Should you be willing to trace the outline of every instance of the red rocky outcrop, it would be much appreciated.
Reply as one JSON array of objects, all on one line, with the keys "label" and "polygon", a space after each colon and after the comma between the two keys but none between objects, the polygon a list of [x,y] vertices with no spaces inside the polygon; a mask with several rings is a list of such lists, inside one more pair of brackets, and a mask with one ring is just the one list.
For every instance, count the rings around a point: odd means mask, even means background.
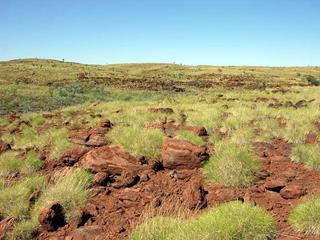
[{"label": "red rocky outcrop", "polygon": [[148,111],[154,113],[158,113],[169,114],[173,114],[174,112],[172,108],[149,108]]},{"label": "red rocky outcrop", "polygon": [[0,153],[1,153],[7,150],[11,149],[11,146],[3,141],[1,139],[0,141]]},{"label": "red rocky outcrop", "polygon": [[132,170],[140,168],[138,164],[139,160],[127,152],[122,148],[118,146],[112,145],[108,145],[110,146],[105,146],[94,149],[85,154],[80,161],[80,164],[86,169],[91,171],[95,173],[100,172],[106,172],[110,174],[121,174],[122,171],[128,169]]},{"label": "red rocky outcrop", "polygon": [[163,162],[163,167],[169,169],[191,169],[198,168],[207,160],[209,156],[207,152],[205,147],[200,147],[187,141],[181,140],[167,140],[163,143],[161,151],[161,155]]},{"label": "red rocky outcrop", "polygon": [[292,185],[288,185],[281,190],[280,193],[281,196],[286,199],[295,199],[300,197],[306,194],[306,190],[302,186],[295,184],[290,184]]},{"label": "red rocky outcrop", "polygon": [[90,150],[89,148],[77,147],[73,148],[68,150],[63,154],[59,160],[59,163],[64,166],[72,166],[77,162],[78,162],[80,158]]},{"label": "red rocky outcrop", "polygon": [[65,219],[63,206],[56,202],[50,204],[40,212],[38,219],[43,229],[47,231],[54,231],[63,226],[66,224]]},{"label": "red rocky outcrop", "polygon": [[0,221],[0,240],[4,239],[7,231],[9,231],[12,227],[14,223],[16,220],[16,218],[14,217],[10,217],[6,218]]},{"label": "red rocky outcrop", "polygon": [[190,209],[200,209],[206,206],[207,202],[206,201],[205,195],[205,191],[203,187],[202,182],[200,177],[195,177],[190,180],[186,186],[186,187],[183,193],[183,197],[186,201],[187,207]]},{"label": "red rocky outcrop", "polygon": [[107,141],[105,137],[106,129],[104,128],[95,128],[93,129],[84,129],[72,131],[69,135],[70,141],[77,144],[81,145],[99,147],[97,146],[102,146],[107,144]]}]

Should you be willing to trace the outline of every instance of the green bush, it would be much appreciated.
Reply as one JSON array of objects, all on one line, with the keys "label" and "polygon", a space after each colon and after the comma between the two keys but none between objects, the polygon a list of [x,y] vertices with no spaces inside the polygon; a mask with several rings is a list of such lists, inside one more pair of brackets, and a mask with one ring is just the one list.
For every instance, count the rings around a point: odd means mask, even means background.
[{"label": "green bush", "polygon": [[218,183],[227,186],[238,187],[247,186],[252,183],[255,178],[254,174],[260,167],[260,163],[256,159],[249,146],[239,146],[235,144],[229,140],[224,140],[219,142],[215,146],[215,154],[211,156],[209,160],[205,165],[203,169],[205,175],[207,179]]},{"label": "green bush", "polygon": [[243,203],[236,201],[232,202],[226,203],[211,209],[198,217],[185,220],[159,216],[148,220],[139,225],[129,238],[131,240],[207,240],[264,240],[272,237],[275,232],[275,224],[271,215],[261,208],[250,203]]},{"label": "green bush", "polygon": [[115,128],[107,134],[107,138],[111,139],[112,143],[121,146],[131,153],[137,156],[154,157],[158,157],[160,154],[160,150],[162,143],[164,139],[164,135],[161,130],[157,129],[152,129],[142,128],[138,126],[128,127],[120,126]]},{"label": "green bush", "polygon": [[29,175],[41,169],[43,162],[39,157],[37,153],[33,150],[31,151],[30,151],[26,154],[25,158],[21,157],[19,157],[17,152],[13,151],[9,151],[5,152],[0,155],[0,173],[5,174],[16,172],[25,173],[23,174]]},{"label": "green bush", "polygon": [[203,145],[204,143],[203,139],[199,136],[192,132],[184,130],[181,130],[177,132],[177,138],[188,141],[194,144],[199,145]]},{"label": "green bush", "polygon": [[304,164],[307,168],[320,170],[320,146],[315,144],[297,144],[292,150],[291,157],[293,161],[300,162],[304,163]]},{"label": "green bush", "polygon": [[319,79],[315,77],[310,75],[311,76],[307,76],[306,79],[309,83],[313,85],[318,86],[320,85],[320,79]]},{"label": "green bush", "polygon": [[[28,203],[24,202],[19,203],[25,212],[27,212],[28,212],[27,218],[22,219],[20,222],[16,223],[12,231],[7,234],[7,238],[11,240],[17,240],[15,239],[25,240],[32,239],[35,229],[39,226],[38,218],[39,214],[44,207],[48,206],[52,202],[58,201],[65,209],[66,217],[68,218],[74,209],[81,206],[86,201],[89,196],[89,192],[88,188],[92,183],[92,174],[84,170],[80,170],[72,173],[66,176],[62,176],[58,178],[56,183],[47,187],[43,192],[39,199],[35,204],[34,208],[29,213],[28,211]],[[2,199],[0,198],[0,204]],[[1,206],[0,209],[1,212]]]},{"label": "green bush", "polygon": [[294,226],[297,231],[302,232],[309,234],[311,234],[320,235],[320,197],[318,196],[316,197],[312,197],[308,199],[307,199],[302,203],[296,206],[292,211],[289,217],[289,222]]},{"label": "green bush", "polygon": [[73,209],[79,206],[84,203],[87,198],[89,197],[89,193],[88,188],[92,183],[92,174],[83,170],[81,170],[59,178],[55,184],[47,187],[39,199],[34,208],[32,212],[32,217],[37,218],[40,211],[50,203],[54,201],[58,201],[64,208],[68,216]]},{"label": "green bush", "polygon": [[44,184],[45,178],[46,177],[38,175],[36,176],[28,177],[23,179],[19,182],[11,186],[0,191],[0,211],[3,216],[15,216],[19,219],[24,219],[29,217],[29,204],[28,199],[31,193],[37,189],[41,189]]}]

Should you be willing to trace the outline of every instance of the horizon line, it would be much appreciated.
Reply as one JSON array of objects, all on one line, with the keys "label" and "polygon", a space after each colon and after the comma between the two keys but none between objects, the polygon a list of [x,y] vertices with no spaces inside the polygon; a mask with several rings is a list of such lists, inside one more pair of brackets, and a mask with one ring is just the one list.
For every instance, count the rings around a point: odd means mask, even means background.
[{"label": "horizon line", "polygon": [[170,62],[156,62],[158,61],[152,62],[144,62],[140,61],[136,62],[126,62],[104,63],[87,63],[75,61],[66,61],[66,59],[60,58],[43,58],[33,57],[30,57],[26,58],[22,58],[4,59],[0,59],[0,63],[14,61],[25,61],[38,60],[53,61],[57,61],[63,63],[71,63],[85,65],[97,65],[101,66],[120,65],[128,65],[132,64],[143,65],[152,64],[157,65],[179,65],[191,67],[199,67],[203,66],[210,67],[251,67],[272,68],[302,68],[306,67],[311,68],[315,67],[316,68],[320,67],[320,65],[235,65],[231,64],[229,65],[201,64],[189,64],[174,62],[176,61]]}]

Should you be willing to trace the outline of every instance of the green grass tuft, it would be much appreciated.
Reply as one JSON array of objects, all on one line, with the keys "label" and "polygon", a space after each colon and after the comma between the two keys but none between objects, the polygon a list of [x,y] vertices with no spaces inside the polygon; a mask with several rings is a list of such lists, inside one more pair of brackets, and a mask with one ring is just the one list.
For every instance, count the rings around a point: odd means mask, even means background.
[{"label": "green grass tuft", "polygon": [[4,174],[8,174],[16,172],[19,172],[24,174],[28,176],[32,174],[41,169],[43,162],[39,157],[37,153],[33,150],[28,152],[24,158],[22,156],[18,156],[18,153],[14,151],[9,151],[5,152],[0,155],[0,173]]},{"label": "green grass tuft", "polygon": [[215,145],[215,154],[211,156],[209,160],[204,167],[204,173],[207,179],[224,185],[229,186],[236,187],[247,186],[252,183],[255,178],[254,173],[260,168],[260,164],[255,158],[250,148],[246,146],[239,146],[227,140],[223,140]]},{"label": "green grass tuft", "polygon": [[158,157],[160,154],[160,150],[162,143],[164,139],[164,135],[161,130],[157,129],[151,129],[136,127],[126,127],[120,126],[122,127],[116,127],[106,135],[114,144],[124,147],[128,151],[133,154],[137,156],[154,157]]},{"label": "green grass tuft", "polygon": [[157,240],[169,240],[173,239],[178,240],[233,240],[263,240],[272,237],[275,232],[275,223],[271,215],[261,208],[249,203],[233,202],[229,202],[211,209],[197,218],[185,219],[176,219],[160,216],[147,220],[140,225],[136,229],[129,238],[131,240],[144,240],[148,239]]},{"label": "green grass tuft", "polygon": [[199,145],[203,145],[204,143],[203,139],[199,136],[192,132],[183,130],[179,130],[177,133],[177,138],[188,141],[194,144]]},{"label": "green grass tuft", "polygon": [[39,189],[43,186],[45,178],[44,176],[36,175],[37,176],[27,177],[23,179],[19,182],[5,189],[1,190],[0,195],[0,213],[6,217],[9,216],[15,216],[19,219],[23,219],[28,218],[29,214],[28,209],[29,204],[28,199],[30,195],[34,190]]},{"label": "green grass tuft", "polygon": [[311,234],[320,235],[320,197],[318,196],[316,197],[312,197],[306,200],[295,207],[292,211],[289,217],[289,222],[294,226],[297,231],[307,233],[307,234]]},{"label": "green grass tuft", "polygon": [[293,161],[300,162],[304,163],[304,164],[307,168],[320,170],[320,146],[315,144],[302,144],[300,145],[296,145],[292,150],[291,157]]},{"label": "green grass tuft", "polygon": [[37,218],[41,210],[49,204],[54,201],[56,201],[63,205],[67,215],[68,216],[74,208],[78,207],[85,202],[89,195],[88,187],[92,185],[92,174],[84,170],[81,170],[59,178],[55,184],[47,187],[39,199],[34,208],[32,212],[32,217]]}]

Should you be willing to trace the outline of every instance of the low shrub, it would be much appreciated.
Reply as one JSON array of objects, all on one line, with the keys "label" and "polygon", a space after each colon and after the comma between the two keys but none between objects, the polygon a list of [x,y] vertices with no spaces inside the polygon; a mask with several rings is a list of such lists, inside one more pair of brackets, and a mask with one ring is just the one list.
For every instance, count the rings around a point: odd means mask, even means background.
[{"label": "low shrub", "polygon": [[310,75],[306,77],[306,79],[311,85],[318,86],[320,85],[320,79]]}]

